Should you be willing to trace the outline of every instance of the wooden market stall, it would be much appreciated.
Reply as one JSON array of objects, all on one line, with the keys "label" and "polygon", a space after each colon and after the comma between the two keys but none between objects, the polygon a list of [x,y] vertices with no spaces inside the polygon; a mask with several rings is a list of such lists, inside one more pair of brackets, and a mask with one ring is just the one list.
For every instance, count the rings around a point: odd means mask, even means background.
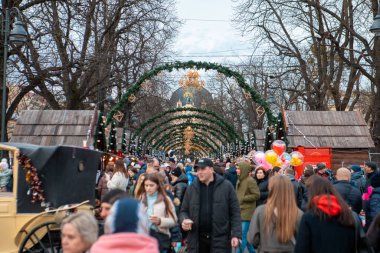
[{"label": "wooden market stall", "polygon": [[343,166],[346,167],[353,164],[362,164],[369,159],[369,150],[374,147],[368,127],[361,113],[357,111],[284,111],[284,120],[287,130],[287,135],[289,142],[288,148],[295,149],[302,147],[307,150],[316,151],[322,148],[327,149],[331,148],[331,169],[337,169]]}]

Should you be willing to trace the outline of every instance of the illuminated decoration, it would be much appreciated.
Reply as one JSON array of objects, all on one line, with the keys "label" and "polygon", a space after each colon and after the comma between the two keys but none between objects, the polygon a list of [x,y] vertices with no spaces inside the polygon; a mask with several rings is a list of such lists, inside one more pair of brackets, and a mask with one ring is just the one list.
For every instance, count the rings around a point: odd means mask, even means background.
[{"label": "illuminated decoration", "polygon": [[133,103],[136,101],[136,96],[133,94],[132,93],[128,99],[128,102]]},{"label": "illuminated decoration", "polygon": [[183,79],[181,79],[179,83],[182,88],[186,90],[195,90],[193,89],[201,90],[204,88],[205,84],[204,80],[200,80],[200,75],[196,69],[193,68],[189,70]]},{"label": "illuminated decoration", "polygon": [[189,125],[184,131],[184,144],[185,154],[188,155],[190,154],[190,151],[193,147],[192,143],[192,139],[193,139],[195,134],[193,130]]}]

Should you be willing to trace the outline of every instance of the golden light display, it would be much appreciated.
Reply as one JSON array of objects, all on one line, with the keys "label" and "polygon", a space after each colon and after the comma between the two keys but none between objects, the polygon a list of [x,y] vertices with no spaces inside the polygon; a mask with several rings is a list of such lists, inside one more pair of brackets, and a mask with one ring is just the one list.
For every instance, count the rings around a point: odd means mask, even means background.
[{"label": "golden light display", "polygon": [[192,143],[192,139],[193,139],[195,134],[193,130],[189,125],[184,131],[184,143],[185,153],[186,155],[190,154],[190,150],[193,148]]},{"label": "golden light display", "polygon": [[201,90],[203,89],[205,85],[205,81],[204,80],[200,80],[200,75],[197,70],[193,69],[190,69],[187,73],[184,78],[179,81],[180,86],[184,89],[194,89]]}]

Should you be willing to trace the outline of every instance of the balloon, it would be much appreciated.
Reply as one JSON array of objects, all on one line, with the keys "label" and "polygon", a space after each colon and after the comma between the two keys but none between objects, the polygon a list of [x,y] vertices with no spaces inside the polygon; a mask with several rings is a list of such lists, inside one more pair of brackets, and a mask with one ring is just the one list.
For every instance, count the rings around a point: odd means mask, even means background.
[{"label": "balloon", "polygon": [[253,156],[253,160],[256,165],[262,165],[265,161],[265,156],[264,152],[260,151],[256,151],[258,152],[255,152]]},{"label": "balloon", "polygon": [[292,160],[291,159],[291,155],[288,153],[284,152],[280,157],[280,158],[283,162],[288,161]]},{"label": "balloon", "polygon": [[272,165],[265,160],[264,159],[264,163],[259,166],[263,168],[266,170],[272,169],[274,167]]},{"label": "balloon", "polygon": [[280,156],[281,155],[285,152],[286,148],[286,145],[284,141],[280,140],[277,140],[272,143],[272,149],[276,154]]},{"label": "balloon", "polygon": [[301,152],[295,151],[290,154],[291,156],[290,165],[294,166],[298,166],[302,165],[304,161],[304,156],[300,153]]},{"label": "balloon", "polygon": [[272,150],[269,150],[265,152],[265,158],[267,162],[273,166],[275,166],[276,163],[278,159],[278,155]]},{"label": "balloon", "polygon": [[280,158],[279,156],[278,158],[275,165],[273,165],[279,167],[283,165],[284,163]]}]

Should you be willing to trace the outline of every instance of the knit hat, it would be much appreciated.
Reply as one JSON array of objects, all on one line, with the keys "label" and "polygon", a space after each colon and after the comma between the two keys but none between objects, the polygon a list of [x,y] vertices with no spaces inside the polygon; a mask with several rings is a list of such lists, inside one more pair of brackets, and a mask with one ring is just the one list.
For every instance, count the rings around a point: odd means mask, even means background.
[{"label": "knit hat", "polygon": [[371,179],[371,186],[375,188],[380,187],[380,173],[376,173]]},{"label": "knit hat", "polygon": [[318,163],[317,166],[316,171],[317,171],[327,168],[325,164],[326,163]]},{"label": "knit hat", "polygon": [[170,173],[175,176],[178,177],[182,174],[182,172],[180,168],[178,167],[177,167],[170,172]]},{"label": "knit hat", "polygon": [[124,198],[115,202],[111,209],[110,213],[106,220],[105,225],[105,233],[108,234],[128,232],[131,233],[140,233],[148,235],[149,233],[149,225],[147,216],[141,203],[135,199],[129,198]]},{"label": "knit hat", "polygon": [[361,171],[361,167],[358,165],[352,165],[351,168],[352,171],[355,172],[360,172]]}]

